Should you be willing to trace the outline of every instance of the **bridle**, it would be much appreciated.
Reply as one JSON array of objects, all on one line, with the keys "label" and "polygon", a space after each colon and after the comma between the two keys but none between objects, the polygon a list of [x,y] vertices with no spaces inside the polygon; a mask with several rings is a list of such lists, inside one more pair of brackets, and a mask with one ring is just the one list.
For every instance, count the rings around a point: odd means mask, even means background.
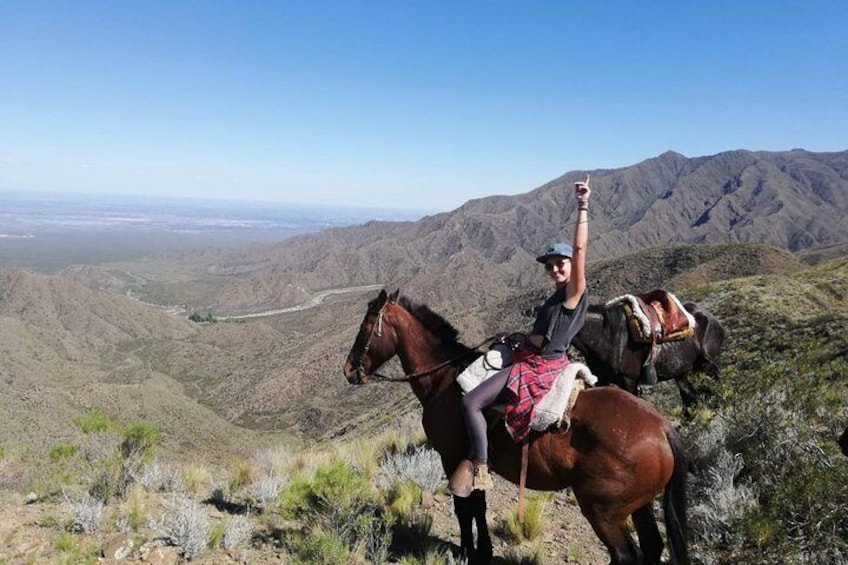
[{"label": "bridle", "polygon": [[[374,336],[381,337],[383,332],[383,315],[390,301],[387,299],[378,312],[376,320],[372,327],[359,358],[358,363],[355,369],[360,378],[364,381],[363,376],[365,373],[363,362],[369,351]],[[377,375],[376,371],[373,375]]]},{"label": "bridle", "polygon": [[[497,337],[493,336],[488,338],[473,348],[455,357],[449,359],[425,370],[405,375],[402,377],[393,377],[382,374],[376,371],[372,372],[370,376],[376,377],[384,382],[408,382],[429,375],[474,353],[483,346],[494,341]],[[381,307],[360,355],[355,370],[361,380],[365,382],[364,376],[366,376],[363,362],[369,351],[374,336],[381,337],[383,333],[383,318],[385,310],[392,300],[387,300]]]}]

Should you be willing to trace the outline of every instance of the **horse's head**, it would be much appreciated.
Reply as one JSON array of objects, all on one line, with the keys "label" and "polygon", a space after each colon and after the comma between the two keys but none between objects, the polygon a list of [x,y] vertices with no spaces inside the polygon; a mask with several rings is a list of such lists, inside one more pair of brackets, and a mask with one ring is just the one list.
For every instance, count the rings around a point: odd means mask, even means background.
[{"label": "horse's head", "polygon": [[396,291],[389,296],[383,289],[376,299],[372,300],[368,305],[368,309],[360,327],[359,332],[343,367],[344,375],[351,384],[367,384],[367,377],[375,371],[384,363],[396,354],[397,342],[392,328],[386,323],[387,311],[395,303],[400,292]]}]

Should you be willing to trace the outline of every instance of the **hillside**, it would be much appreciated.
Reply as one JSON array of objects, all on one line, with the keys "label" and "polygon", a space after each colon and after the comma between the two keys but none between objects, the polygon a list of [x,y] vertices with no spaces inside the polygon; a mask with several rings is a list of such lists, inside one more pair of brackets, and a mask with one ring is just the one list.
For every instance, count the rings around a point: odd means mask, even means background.
[{"label": "hillside", "polygon": [[[406,384],[384,384],[350,387],[340,370],[373,292],[332,295],[317,307],[261,318],[193,325],[173,308],[217,314],[253,312],[306,302],[316,290],[380,282],[434,308],[459,329],[462,341],[472,344],[497,331],[526,329],[533,307],[549,291],[547,278],[531,259],[553,234],[570,233],[570,185],[583,171],[570,173],[525,195],[475,200],[452,212],[403,223],[376,222],[238,250],[169,254],[103,267],[74,266],[53,277],[21,271],[0,271],[0,377],[6,386],[0,405],[0,465],[12,459],[12,472],[0,468],[0,480],[11,475],[18,490],[54,480],[53,449],[78,438],[75,420],[92,407],[101,410],[119,425],[145,419],[164,433],[160,453],[169,460],[206,464],[225,476],[224,468],[268,445],[317,443],[328,449],[389,431],[403,418],[417,413],[417,403]],[[661,286],[705,305],[727,326],[729,337],[720,382],[697,382],[712,393],[702,413],[684,427],[692,445],[723,432],[721,443],[747,462],[722,484],[749,493],[758,487],[757,512],[744,505],[729,517],[697,492],[693,504],[697,551],[707,562],[731,562],[735,556],[781,555],[798,550],[793,539],[812,539],[827,563],[837,550],[800,513],[827,498],[829,513],[819,521],[838,536],[845,531],[832,519],[845,499],[834,484],[843,484],[844,462],[834,458],[833,438],[845,426],[845,365],[848,282],[846,267],[846,154],[758,153],[740,151],[689,160],[672,152],[622,170],[594,171],[589,285],[593,302]],[[668,382],[647,391],[647,398],[675,420],[680,417],[675,387]],[[796,483],[772,475],[774,465],[762,462],[761,451],[803,479]],[[573,548],[568,541],[555,541],[555,556],[571,559]],[[775,432],[756,428],[766,422],[786,438],[792,449],[771,442]],[[565,493],[556,501],[575,519],[576,511]],[[739,433],[717,430],[716,421],[738,424]],[[268,523],[267,542],[288,526]],[[451,523],[442,521],[437,530],[442,539],[451,535]],[[447,517],[450,503],[442,499],[438,511]],[[591,547],[595,538],[583,531],[584,544]],[[562,523],[557,531],[573,531],[574,524]],[[390,365],[384,372],[401,374],[401,368]],[[697,463],[707,468],[712,452]]]},{"label": "hillside", "polygon": [[[427,217],[415,222],[371,222],[360,226],[295,237],[280,243],[258,245],[198,260],[190,255],[115,266],[141,276],[137,289],[151,301],[163,304],[183,303],[221,313],[256,311],[299,302],[304,292],[350,285],[382,283],[400,287],[456,310],[472,301],[497,302],[536,284],[535,274],[527,269],[536,253],[555,238],[570,238],[574,206],[571,184],[591,173],[593,192],[591,211],[591,260],[619,257],[650,247],[694,243],[759,243],[793,251],[848,243],[848,153],[813,153],[801,150],[782,152],[756,152],[739,150],[691,159],[671,151],[626,168],[570,172],[524,195],[487,197],[469,202],[454,211]],[[192,266],[176,279],[162,275],[178,271],[176,264]]]},{"label": "hillside", "polygon": [[113,293],[91,290],[59,276],[46,276],[24,271],[0,271],[0,378],[4,384],[3,398],[0,402],[0,443],[7,449],[26,452],[35,458],[51,445],[68,437],[73,431],[73,420],[89,408],[97,407],[124,424],[139,419],[146,419],[161,427],[166,439],[164,447],[168,452],[204,458],[203,454],[218,450],[234,453],[261,444],[262,438],[249,430],[235,426],[187,394],[185,385],[157,368],[156,353],[161,344],[191,340],[198,335],[198,328],[183,318]]},{"label": "hillside", "polygon": [[[172,446],[206,441],[209,452],[224,452],[243,440],[245,450],[257,440],[249,429],[314,439],[343,435],[364,425],[373,429],[415,406],[407,386],[392,383],[351,389],[341,375],[341,366],[354,339],[370,293],[332,296],[316,308],[264,318],[199,325],[187,322],[184,318],[109,291],[93,291],[65,277],[10,271],[0,277],[0,329],[5,347],[2,376],[9,384],[3,411],[3,437],[12,438],[21,421],[27,422],[25,438],[36,443],[61,436],[76,413],[89,406],[98,406],[125,421],[142,417],[153,418],[173,438]],[[804,267],[791,253],[762,245],[727,244],[708,246],[677,245],[647,250],[616,259],[596,261],[589,265],[589,283],[592,300],[601,301],[625,292],[637,292],[662,286],[678,292],[702,288],[718,280],[757,274],[788,275]],[[525,329],[531,321],[530,310],[549,291],[543,273],[536,271],[534,288],[498,301],[467,302],[454,311],[428,299],[428,293],[405,287],[400,291],[418,301],[428,302],[457,326],[465,343],[476,343],[497,331]],[[198,438],[187,419],[209,426]],[[388,367],[386,372],[401,374],[400,367]]]},{"label": "hillside", "polygon": [[[794,563],[837,562],[846,550],[844,512],[848,499],[848,461],[838,451],[835,440],[848,420],[846,405],[848,358],[848,259],[842,257],[806,266],[786,251],[759,245],[732,244],[709,246],[668,246],[591,264],[593,297],[634,285],[663,286],[712,310],[729,332],[718,381],[697,377],[696,384],[712,393],[689,422],[682,419],[674,384],[664,383],[646,390],[646,398],[671,418],[685,435],[692,461],[689,504],[690,550],[696,562]],[[47,473],[60,465],[46,454],[59,441],[68,441],[73,419],[89,406],[100,407],[121,422],[139,416],[163,427],[167,460],[206,461],[208,471],[192,495],[218,526],[232,522],[251,498],[249,485],[233,486],[237,476],[229,463],[275,441],[226,422],[236,420],[266,429],[285,427],[321,442],[324,450],[347,453],[347,461],[361,461],[366,445],[397,440],[399,423],[419,412],[407,385],[348,386],[339,369],[370,296],[339,296],[315,310],[256,320],[193,326],[178,317],[120,296],[107,298],[149,325],[116,335],[100,328],[115,326],[104,312],[101,323],[87,322],[97,338],[77,327],[79,349],[85,354],[91,342],[98,356],[84,355],[84,363],[59,358],[66,349],[38,348],[37,343],[12,342],[11,349],[28,348],[33,364],[4,366],[4,378],[20,379],[44,370],[49,377],[3,400],[4,422],[16,422],[21,428],[3,428],[0,446],[13,461],[12,474]],[[498,479],[489,501],[496,551],[505,563],[546,562],[539,557],[591,565],[608,560],[567,491],[557,494],[546,511],[538,544],[514,546],[503,523],[515,500],[515,489]],[[118,527],[104,523],[105,532],[70,534],[56,522],[68,521],[68,505],[54,498],[23,506],[23,494],[0,491],[10,506],[3,516],[1,556],[25,556],[48,560],[77,550],[92,554],[110,545]],[[92,292],[61,279],[14,272],[4,279],[3,325],[24,335],[35,326],[22,318],[37,299],[51,305],[38,313],[49,328],[71,323],[75,316],[63,320],[63,296],[95,309],[106,292]],[[299,551],[306,561],[313,550],[296,542],[303,526],[283,512],[288,498],[281,496],[278,504],[250,517],[257,536],[241,550],[206,549],[199,563],[276,562]],[[528,314],[510,300],[499,312],[473,307],[461,312],[445,312],[468,343],[507,320],[521,325]],[[458,539],[449,497],[437,494],[428,505],[415,503],[413,511],[434,517],[425,547],[445,549]],[[156,516],[168,505],[151,489],[143,512]],[[22,453],[34,464],[42,460],[44,472],[20,469]],[[298,474],[285,496],[296,496],[306,486]],[[109,510],[113,522],[130,503],[118,501]],[[142,523],[135,537],[149,540],[156,533]],[[300,449],[288,462],[304,473]],[[134,552],[134,563],[151,550],[149,543]],[[42,292],[22,293],[21,280]],[[542,288],[519,298],[529,305]],[[225,502],[208,493],[214,490],[228,493]],[[52,540],[72,536],[75,546]],[[171,333],[151,338],[150,330]]]}]

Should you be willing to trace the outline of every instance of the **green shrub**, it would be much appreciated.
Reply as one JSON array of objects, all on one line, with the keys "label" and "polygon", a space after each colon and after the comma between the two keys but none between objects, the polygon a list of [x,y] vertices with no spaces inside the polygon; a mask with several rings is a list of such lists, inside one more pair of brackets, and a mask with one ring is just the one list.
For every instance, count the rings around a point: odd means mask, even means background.
[{"label": "green shrub", "polygon": [[533,543],[535,544],[508,547],[504,553],[505,561],[513,565],[542,565],[547,562],[544,558],[545,554],[544,549],[539,543]]},{"label": "green shrub", "polygon": [[142,462],[147,462],[152,458],[155,448],[161,440],[161,432],[153,425],[147,422],[142,421],[138,421],[130,424],[122,431],[122,441],[120,447],[122,455],[128,459],[139,455]]},{"label": "green shrub", "polygon": [[512,511],[506,520],[505,526],[510,538],[516,543],[520,543],[537,539],[543,530],[544,522],[544,509],[553,497],[552,493],[529,493],[526,498],[526,503],[524,521],[523,525],[519,520],[517,505]]},{"label": "green shrub", "polygon": [[181,476],[182,483],[184,488],[187,493],[193,496],[197,496],[201,494],[203,488],[207,486],[210,480],[210,475],[208,469],[200,465],[190,464],[183,469]]},{"label": "green shrub", "polygon": [[318,468],[312,478],[300,477],[289,483],[280,496],[282,510],[305,524],[307,532],[293,532],[286,540],[287,548],[296,556],[306,562],[325,563],[348,563],[352,562],[381,563],[386,560],[390,538],[390,525],[384,520],[376,489],[354,468],[340,461],[334,461]]},{"label": "green shrub", "polygon": [[129,491],[127,498],[121,510],[120,518],[124,520],[127,527],[136,532],[145,525],[147,512],[146,503],[146,494],[143,486],[135,483]]},{"label": "green shrub", "polygon": [[312,479],[301,477],[290,482],[286,489],[280,493],[281,510],[288,515],[297,516],[323,505],[342,508],[347,508],[359,502],[375,502],[379,499],[377,491],[361,474],[351,467],[340,461],[334,461],[317,469]]},{"label": "green shrub", "polygon": [[[685,434],[693,464],[690,498],[690,521],[696,557],[705,562],[786,563],[842,562],[848,554],[848,522],[844,518],[848,502],[848,470],[835,442],[848,417],[844,399],[848,394],[848,367],[845,305],[844,283],[834,284],[806,277],[763,277],[718,285],[711,308],[729,332],[719,381],[698,377],[696,385],[706,384],[714,393]],[[698,445],[714,445],[713,454],[699,453]],[[724,431],[720,437],[713,434],[718,422]]]},{"label": "green shrub", "polygon": [[187,318],[191,321],[197,323],[216,323],[217,319],[210,311],[205,314],[201,314],[197,312],[194,312]]},{"label": "green shrub", "polygon": [[210,527],[208,536],[208,548],[213,550],[218,548],[222,545],[227,529],[227,523],[220,521]]},{"label": "green shrub", "polygon": [[387,507],[390,512],[396,519],[401,520],[408,516],[420,505],[422,498],[422,491],[419,485],[411,481],[402,481],[395,484],[388,494]]},{"label": "green shrub", "polygon": [[228,488],[230,493],[235,493],[241,488],[251,483],[254,475],[255,474],[253,465],[249,462],[242,459],[234,461],[231,465],[231,476]]},{"label": "green shrub", "polygon": [[297,555],[305,563],[311,563],[329,565],[333,565],[353,562],[349,545],[333,533],[319,528],[314,528],[297,544]]},{"label": "green shrub", "polygon": [[55,539],[54,546],[57,551],[64,552],[69,552],[73,550],[76,546],[75,542],[73,538],[70,534],[63,532]]},{"label": "green shrub", "polygon": [[111,423],[110,419],[104,412],[97,408],[92,408],[83,415],[74,420],[75,425],[85,434],[91,434],[105,431],[110,427]]},{"label": "green shrub", "polygon": [[73,444],[67,443],[60,443],[53,446],[48,453],[49,458],[53,462],[63,461],[71,458],[78,452],[79,448]]}]

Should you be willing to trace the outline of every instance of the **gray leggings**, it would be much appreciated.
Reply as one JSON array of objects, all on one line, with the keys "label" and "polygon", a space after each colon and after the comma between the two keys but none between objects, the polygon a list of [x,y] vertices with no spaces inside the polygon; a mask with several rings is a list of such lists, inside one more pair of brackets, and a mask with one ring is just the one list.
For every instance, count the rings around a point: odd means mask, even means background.
[{"label": "gray leggings", "polygon": [[482,410],[496,402],[504,391],[510,372],[510,366],[498,371],[464,396],[462,400],[462,409],[471,447],[469,458],[475,462],[487,463],[488,457],[487,424]]}]

